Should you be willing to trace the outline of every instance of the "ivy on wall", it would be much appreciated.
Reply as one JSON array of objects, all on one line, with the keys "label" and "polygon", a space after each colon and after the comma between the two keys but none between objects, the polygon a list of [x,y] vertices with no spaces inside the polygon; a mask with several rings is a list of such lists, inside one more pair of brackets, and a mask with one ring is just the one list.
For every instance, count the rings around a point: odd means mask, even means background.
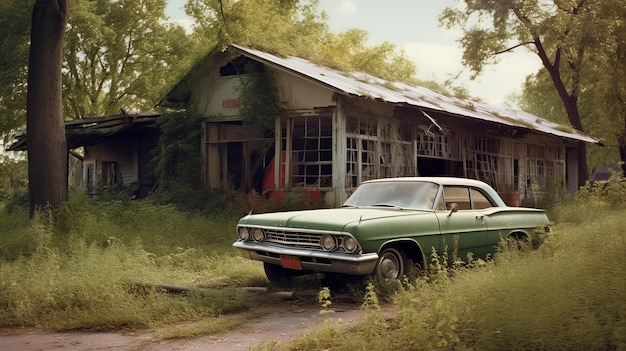
[{"label": "ivy on wall", "polygon": [[241,103],[240,110],[244,124],[253,128],[264,131],[273,130],[275,118],[279,116],[281,112],[280,103],[275,78],[268,72],[267,72],[262,64],[257,62],[250,62],[246,64],[245,70],[247,73],[246,77],[242,81],[240,96]]},{"label": "ivy on wall", "polygon": [[198,208],[205,199],[207,195],[197,190],[202,188],[201,167],[201,153],[200,146],[201,130],[200,126],[202,119],[198,114],[192,111],[182,111],[162,114],[157,120],[157,125],[161,132],[158,145],[153,151],[154,155],[152,162],[155,162],[155,171],[159,179],[159,187],[158,196],[154,199],[167,203],[174,203],[189,208]]}]

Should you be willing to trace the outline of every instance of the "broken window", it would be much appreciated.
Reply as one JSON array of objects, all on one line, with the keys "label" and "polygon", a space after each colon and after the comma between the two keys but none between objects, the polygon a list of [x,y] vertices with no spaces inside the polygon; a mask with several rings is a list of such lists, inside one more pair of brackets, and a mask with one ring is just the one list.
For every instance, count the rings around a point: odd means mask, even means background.
[{"label": "broken window", "polygon": [[498,169],[499,139],[482,136],[478,135],[468,134],[465,138],[464,148],[465,152],[465,164],[467,177],[483,181],[489,184],[498,191],[496,176]]},{"label": "broken window", "polygon": [[85,183],[87,189],[87,193],[91,196],[95,193],[97,185],[96,169],[96,165],[94,161],[84,162],[83,175],[83,179]]},{"label": "broken window", "polygon": [[565,152],[564,147],[559,146],[532,144],[527,144],[527,178],[530,180],[531,190],[538,192],[545,191],[551,182],[563,183],[565,179]]},{"label": "broken window", "polygon": [[102,179],[103,185],[113,185],[118,183],[117,174],[117,166],[116,162],[103,162],[102,165]]},{"label": "broken window", "polygon": [[244,56],[240,56],[230,61],[220,68],[220,76],[224,77],[229,76],[239,75],[249,73],[248,71],[251,66],[247,66],[250,64],[254,64],[254,61]]},{"label": "broken window", "polygon": [[273,138],[261,136],[258,131],[235,123],[213,123],[207,122],[203,124],[204,130],[203,150],[204,160],[203,170],[204,186],[210,189],[225,189],[229,188],[261,191],[266,176],[268,165],[274,156],[272,147],[274,142]]},{"label": "broken window", "polygon": [[500,142],[500,146],[498,154],[498,165],[496,181],[498,188],[501,192],[514,193],[519,191],[519,158],[521,146],[521,143],[513,140],[501,139]]},{"label": "broken window", "polygon": [[413,157],[410,128],[398,128],[396,122],[363,116],[350,116],[347,121],[346,132],[347,137],[346,164],[346,189],[354,188],[364,181],[381,178],[416,175],[415,165],[412,161]]},{"label": "broken window", "polygon": [[304,116],[292,119],[291,128],[291,186],[298,188],[332,188],[332,118],[329,116]]},{"label": "broken window", "polygon": [[348,188],[353,188],[359,185],[363,181],[375,179],[376,175],[376,141],[371,136],[363,135],[353,135],[347,138],[347,163],[346,186]]},{"label": "broken window", "polygon": [[514,193],[519,191],[519,181],[520,175],[519,162],[520,150],[522,145],[519,141],[496,138],[486,136],[470,134],[463,135],[463,150],[465,161],[465,175],[470,178],[481,180],[489,184],[500,193]]},{"label": "broken window", "polygon": [[417,143],[417,152],[419,156],[434,158],[454,159],[459,160],[461,159],[459,150],[455,146],[454,139],[442,134],[436,134],[423,125],[420,125],[416,139]]}]

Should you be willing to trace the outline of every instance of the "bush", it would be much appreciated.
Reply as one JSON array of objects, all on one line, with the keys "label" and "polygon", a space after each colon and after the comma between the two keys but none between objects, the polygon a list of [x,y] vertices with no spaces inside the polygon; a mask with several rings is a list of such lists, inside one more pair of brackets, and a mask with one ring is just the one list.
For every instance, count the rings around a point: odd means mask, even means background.
[{"label": "bush", "polygon": [[29,210],[29,206],[30,202],[28,188],[26,187],[19,187],[11,193],[6,202],[5,209],[7,211],[10,213],[24,209]]},{"label": "bush", "polygon": [[626,202],[626,180],[619,181],[597,182],[588,182],[582,187],[579,190],[576,194],[576,198],[581,202],[587,203],[591,202],[593,203],[602,202],[611,205],[620,205]]}]

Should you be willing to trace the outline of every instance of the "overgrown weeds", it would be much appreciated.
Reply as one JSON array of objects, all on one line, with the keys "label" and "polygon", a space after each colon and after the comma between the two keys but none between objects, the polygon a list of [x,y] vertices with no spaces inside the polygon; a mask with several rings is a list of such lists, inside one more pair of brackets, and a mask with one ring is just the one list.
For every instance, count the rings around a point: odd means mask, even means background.
[{"label": "overgrown weeds", "polygon": [[[250,310],[262,300],[267,298],[242,291],[236,287],[247,285],[266,284],[262,269],[238,256],[231,247],[236,219],[178,212],[173,206],[159,206],[145,202],[116,203],[96,203],[83,196],[75,196],[56,211],[40,211],[32,220],[28,220],[28,210],[0,211],[0,222],[3,226],[3,241],[0,253],[0,326],[35,326],[58,329],[78,329],[101,330],[155,327],[218,318],[223,314]],[[172,295],[159,288],[159,283],[207,288],[203,294]],[[195,331],[179,331],[183,335],[201,333],[197,329],[215,329],[216,325],[203,324],[193,326]]]},{"label": "overgrown weeds", "polygon": [[[88,329],[153,328],[164,338],[201,335],[238,325],[220,317],[224,314],[253,310],[259,305],[267,304],[267,295],[249,294],[236,287],[267,284],[261,265],[240,258],[231,247],[237,218],[224,218],[205,213],[183,213],[170,206],[139,202],[101,204],[82,197],[74,197],[57,212],[44,211],[30,221],[27,210],[17,206],[0,209],[3,240],[0,246],[0,326],[37,326],[58,329]],[[463,264],[453,258],[449,262],[432,252],[430,266],[423,275],[413,275],[393,284],[373,281],[362,292],[363,307],[371,312],[360,324],[347,329],[331,318],[324,327],[289,343],[270,342],[259,345],[260,350],[448,349],[463,350],[621,350],[626,347],[626,223],[625,210],[616,205],[618,194],[605,194],[605,188],[595,188],[552,210],[553,230],[538,249],[520,250],[503,245],[490,261],[468,260]],[[169,294],[157,286],[163,283],[206,288],[202,293]],[[381,313],[380,301],[393,301],[395,314]],[[322,301],[331,310],[332,292],[324,290]]]},{"label": "overgrown weeds", "polygon": [[406,279],[397,285],[393,299],[399,314],[388,316],[375,311],[355,327],[347,329],[334,325],[306,335],[290,343],[261,344],[259,350],[317,350],[321,349],[344,350],[365,349],[388,350],[418,350],[435,349],[458,350],[623,350],[626,346],[626,229],[625,210],[609,205],[601,196],[597,202],[577,200],[557,208],[558,220],[552,232],[538,249],[523,250],[503,244],[492,260],[470,265],[445,266],[435,252],[431,257],[433,261],[425,275]]}]

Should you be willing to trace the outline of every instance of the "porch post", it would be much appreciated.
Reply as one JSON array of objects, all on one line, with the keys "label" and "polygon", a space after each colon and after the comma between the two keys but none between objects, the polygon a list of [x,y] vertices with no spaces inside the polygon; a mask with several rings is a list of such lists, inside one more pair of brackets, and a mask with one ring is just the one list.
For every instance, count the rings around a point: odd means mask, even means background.
[{"label": "porch post", "polygon": [[273,189],[277,189],[281,188],[281,180],[280,182],[281,172],[280,173],[282,160],[281,153],[282,155],[281,144],[282,133],[281,122],[281,118],[279,117],[275,119],[275,144],[274,151],[275,149],[274,162],[274,180]]},{"label": "porch post", "polygon": [[566,177],[567,189],[570,195],[574,195],[577,191],[579,186],[578,167],[579,160],[578,159],[578,151],[577,147],[566,147]]},{"label": "porch post", "polygon": [[344,108],[342,107],[341,98],[339,98],[336,106],[333,111],[332,126],[333,133],[332,137],[333,141],[333,157],[332,180],[334,196],[332,198],[333,204],[327,204],[333,207],[341,205],[347,198],[348,194],[346,194],[346,155],[347,151],[346,116]]}]

